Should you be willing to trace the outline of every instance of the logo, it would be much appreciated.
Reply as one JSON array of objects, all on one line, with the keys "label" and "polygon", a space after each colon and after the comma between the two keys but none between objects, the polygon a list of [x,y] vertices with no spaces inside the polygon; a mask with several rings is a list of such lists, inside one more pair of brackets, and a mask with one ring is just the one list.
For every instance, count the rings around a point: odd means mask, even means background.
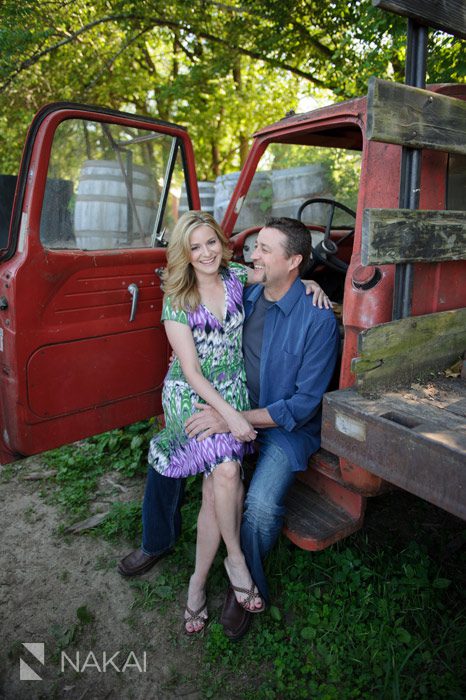
[{"label": "logo", "polygon": [[[44,666],[45,654],[45,647],[44,643],[22,643],[23,645],[32,656]],[[20,680],[31,680],[36,681],[43,679],[20,657]]]},{"label": "logo", "polygon": [[[104,651],[100,654],[90,651],[82,655],[76,650],[73,658],[71,653],[61,652],[61,660],[60,667],[61,673],[65,673],[65,667],[71,667],[75,672],[82,673],[91,670],[101,673],[112,671],[119,673],[135,670],[141,673],[147,673],[147,652],[144,651],[138,659],[134,651],[130,651],[123,659],[119,656],[123,653],[119,650],[113,653]],[[44,666],[45,660],[45,643],[21,643],[33,658]],[[20,657],[20,681],[38,681],[43,680],[38,674],[24,659]]]}]

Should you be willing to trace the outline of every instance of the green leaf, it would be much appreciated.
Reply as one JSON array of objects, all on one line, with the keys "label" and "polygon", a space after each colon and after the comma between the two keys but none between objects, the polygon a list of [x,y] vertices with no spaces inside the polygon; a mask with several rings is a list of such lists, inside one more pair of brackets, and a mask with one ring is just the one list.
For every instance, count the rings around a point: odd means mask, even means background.
[{"label": "green leaf", "polygon": [[316,635],[316,629],[312,627],[306,627],[301,630],[301,637],[306,640],[311,640],[315,639]]},{"label": "green leaf", "polygon": [[76,612],[77,617],[80,622],[84,625],[89,625],[94,619],[94,615],[85,605],[78,608]]},{"label": "green leaf", "polygon": [[282,617],[281,613],[278,607],[274,606],[270,606],[270,615],[274,621],[278,621],[277,622],[281,621]]},{"label": "green leaf", "polygon": [[443,589],[447,588],[451,585],[451,580],[444,578],[438,578],[434,580],[432,584],[434,588]]}]

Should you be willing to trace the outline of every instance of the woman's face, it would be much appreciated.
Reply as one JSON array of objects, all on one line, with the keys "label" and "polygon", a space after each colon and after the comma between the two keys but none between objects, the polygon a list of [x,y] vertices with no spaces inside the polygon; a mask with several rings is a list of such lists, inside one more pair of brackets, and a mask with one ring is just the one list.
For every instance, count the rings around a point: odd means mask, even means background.
[{"label": "woman's face", "polygon": [[198,274],[216,274],[220,266],[222,258],[222,245],[215,231],[207,225],[200,225],[190,234],[190,261],[197,275]]}]

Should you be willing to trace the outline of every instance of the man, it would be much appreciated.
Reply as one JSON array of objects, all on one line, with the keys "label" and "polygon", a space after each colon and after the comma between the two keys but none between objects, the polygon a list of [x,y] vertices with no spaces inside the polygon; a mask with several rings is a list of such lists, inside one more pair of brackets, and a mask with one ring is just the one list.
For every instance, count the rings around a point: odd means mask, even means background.
[{"label": "man", "polygon": [[[339,335],[335,318],[331,310],[315,308],[298,275],[308,266],[311,255],[310,235],[304,224],[292,218],[269,219],[259,233],[252,259],[254,266],[254,284],[246,288],[244,296],[245,318],[243,333],[243,347],[251,409],[243,414],[258,431],[259,456],[246,497],[241,532],[241,545],[252,577],[265,601],[269,603],[269,593],[263,566],[264,559],[275,543],[283,525],[285,496],[294,480],[296,472],[306,469],[308,457],[320,447],[321,401],[333,374],[338,353]],[[133,575],[145,572],[173,547],[180,532],[180,507],[183,490],[183,480],[168,479],[149,469],[143,507],[143,547],[120,561],[119,570],[122,575]],[[230,586],[221,617],[226,634],[232,639],[239,639],[247,630],[251,617],[238,603]],[[202,439],[213,433],[225,432],[227,428],[221,416],[209,407],[199,405],[199,412],[189,419],[186,426],[188,434]]]}]

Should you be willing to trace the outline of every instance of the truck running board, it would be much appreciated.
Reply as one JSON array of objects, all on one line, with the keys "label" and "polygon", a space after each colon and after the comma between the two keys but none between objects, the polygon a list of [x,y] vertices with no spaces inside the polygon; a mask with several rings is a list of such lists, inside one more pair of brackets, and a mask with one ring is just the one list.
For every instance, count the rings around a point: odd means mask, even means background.
[{"label": "truck running board", "polygon": [[302,478],[298,477],[287,495],[284,534],[295,544],[303,549],[313,551],[320,550],[349,535],[358,530],[362,526],[365,506],[365,498],[343,487],[331,478],[310,468],[304,473]]}]

